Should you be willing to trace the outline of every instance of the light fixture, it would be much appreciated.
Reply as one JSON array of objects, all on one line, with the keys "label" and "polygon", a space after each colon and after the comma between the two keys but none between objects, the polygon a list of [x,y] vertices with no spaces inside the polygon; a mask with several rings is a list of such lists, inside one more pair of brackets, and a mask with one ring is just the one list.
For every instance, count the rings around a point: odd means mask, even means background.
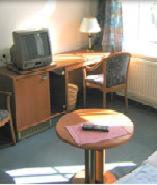
[{"label": "light fixture", "polygon": [[88,33],[88,45],[89,51],[92,47],[92,40],[91,42],[92,35],[93,33],[97,33],[101,31],[101,29],[96,18],[95,17],[92,17],[88,18],[83,18],[82,23],[81,21],[80,32],[87,33]]}]

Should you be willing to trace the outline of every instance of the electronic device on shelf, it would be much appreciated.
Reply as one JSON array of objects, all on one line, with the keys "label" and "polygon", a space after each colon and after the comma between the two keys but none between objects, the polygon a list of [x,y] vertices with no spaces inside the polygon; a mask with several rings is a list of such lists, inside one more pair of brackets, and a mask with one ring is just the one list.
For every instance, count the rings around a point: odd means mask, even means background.
[{"label": "electronic device on shelf", "polygon": [[84,125],[82,126],[82,130],[89,131],[95,131],[108,132],[109,130],[108,131],[108,126],[104,126],[96,125],[88,124],[90,125]]},{"label": "electronic device on shelf", "polygon": [[40,29],[42,30],[26,31],[17,31],[13,32],[13,45],[10,50],[11,58],[12,63],[20,70],[28,70],[33,68],[40,67],[48,65],[52,63],[52,55],[50,41],[48,30],[49,29]]}]

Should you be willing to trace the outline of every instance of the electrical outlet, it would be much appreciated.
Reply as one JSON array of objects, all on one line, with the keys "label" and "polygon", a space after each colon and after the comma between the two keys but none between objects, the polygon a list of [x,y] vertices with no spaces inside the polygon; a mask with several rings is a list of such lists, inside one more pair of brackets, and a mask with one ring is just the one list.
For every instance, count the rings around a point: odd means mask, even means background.
[{"label": "electrical outlet", "polygon": [[4,65],[6,62],[3,57],[1,53],[0,54],[0,65]]},{"label": "electrical outlet", "polygon": [[4,54],[0,54],[0,63],[4,65],[4,64],[8,64],[7,63],[6,55]]},{"label": "electrical outlet", "polygon": [[1,65],[5,65],[9,63],[10,63],[10,49],[3,49],[5,50],[1,50],[0,53],[0,63]]}]

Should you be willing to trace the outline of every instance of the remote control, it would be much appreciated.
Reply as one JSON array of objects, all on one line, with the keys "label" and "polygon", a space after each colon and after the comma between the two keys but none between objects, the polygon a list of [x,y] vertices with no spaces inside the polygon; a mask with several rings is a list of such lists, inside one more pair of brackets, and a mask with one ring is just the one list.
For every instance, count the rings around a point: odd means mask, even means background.
[{"label": "remote control", "polygon": [[108,132],[109,130],[108,131],[108,126],[92,125],[83,125],[82,128],[82,130],[89,131],[95,131]]}]

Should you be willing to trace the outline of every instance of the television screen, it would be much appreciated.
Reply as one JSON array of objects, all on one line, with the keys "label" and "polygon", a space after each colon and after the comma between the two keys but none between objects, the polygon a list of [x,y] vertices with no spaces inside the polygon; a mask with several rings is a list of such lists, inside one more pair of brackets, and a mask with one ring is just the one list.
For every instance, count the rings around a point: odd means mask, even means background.
[{"label": "television screen", "polygon": [[49,42],[47,33],[45,32],[41,33],[33,34],[29,34],[29,38],[28,35],[22,35],[21,38],[21,45],[23,53],[23,59],[27,61],[28,60],[39,58],[43,58],[44,57],[49,56],[51,51],[50,50]]},{"label": "television screen", "polygon": [[13,32],[13,45],[11,49],[11,58],[12,62],[18,69],[25,70],[33,68],[45,66],[50,64],[51,62],[52,64],[52,58],[50,42],[49,34],[47,29],[40,29],[42,30],[28,31],[19,31]]}]

